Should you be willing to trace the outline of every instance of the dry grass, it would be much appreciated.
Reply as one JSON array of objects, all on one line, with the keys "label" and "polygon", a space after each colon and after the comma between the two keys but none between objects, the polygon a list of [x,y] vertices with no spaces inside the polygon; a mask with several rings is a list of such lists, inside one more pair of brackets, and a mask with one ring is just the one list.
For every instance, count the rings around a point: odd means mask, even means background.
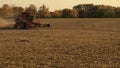
[{"label": "dry grass", "polygon": [[118,18],[114,19],[41,19],[42,23],[49,23],[53,25],[49,28],[30,29],[26,30],[17,30],[1,29],[0,32],[0,67],[3,68],[120,68],[120,19],[116,19]]}]

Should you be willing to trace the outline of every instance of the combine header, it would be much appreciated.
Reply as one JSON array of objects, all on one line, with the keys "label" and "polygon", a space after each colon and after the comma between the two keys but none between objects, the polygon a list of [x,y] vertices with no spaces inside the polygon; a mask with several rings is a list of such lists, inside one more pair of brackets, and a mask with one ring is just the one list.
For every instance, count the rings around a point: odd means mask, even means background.
[{"label": "combine header", "polygon": [[15,23],[14,28],[17,29],[25,29],[37,27],[50,27],[50,24],[42,24],[39,22],[33,22],[34,15],[32,13],[24,12],[22,13],[15,18]]}]

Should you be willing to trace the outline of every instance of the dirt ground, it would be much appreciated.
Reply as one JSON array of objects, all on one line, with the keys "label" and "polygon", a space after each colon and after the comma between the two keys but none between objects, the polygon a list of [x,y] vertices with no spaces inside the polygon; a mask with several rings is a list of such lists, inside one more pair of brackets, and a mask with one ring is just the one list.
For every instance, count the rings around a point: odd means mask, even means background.
[{"label": "dirt ground", "polygon": [[[19,29],[1,28],[0,31],[0,68],[120,68],[120,19],[118,18],[100,18],[102,19],[96,18],[92,18],[90,19],[85,18],[81,19],[38,19],[35,21],[41,21],[41,23],[50,23],[52,27],[48,28],[44,27],[31,29],[27,29],[23,30]],[[4,22],[9,22],[13,24],[15,22],[12,20],[8,20]],[[0,23],[4,23],[3,19]]]}]

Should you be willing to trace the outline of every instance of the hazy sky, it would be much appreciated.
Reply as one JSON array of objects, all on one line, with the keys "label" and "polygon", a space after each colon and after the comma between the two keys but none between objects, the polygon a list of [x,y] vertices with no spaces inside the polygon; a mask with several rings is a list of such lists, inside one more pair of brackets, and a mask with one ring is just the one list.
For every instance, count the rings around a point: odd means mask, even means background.
[{"label": "hazy sky", "polygon": [[28,4],[33,4],[37,6],[37,8],[42,5],[44,4],[48,7],[50,11],[52,11],[56,9],[71,8],[75,5],[82,4],[88,4],[89,3],[98,4],[96,5],[101,4],[115,6],[119,6],[120,8],[120,0],[0,0],[0,6],[3,6],[1,5],[8,3],[6,4],[18,6],[27,7],[30,5]]}]

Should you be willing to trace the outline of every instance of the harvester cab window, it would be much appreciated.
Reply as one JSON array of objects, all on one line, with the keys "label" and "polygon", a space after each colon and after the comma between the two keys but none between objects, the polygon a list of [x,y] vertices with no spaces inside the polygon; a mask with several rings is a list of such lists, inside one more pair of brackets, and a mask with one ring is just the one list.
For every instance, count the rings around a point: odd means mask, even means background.
[{"label": "harvester cab window", "polygon": [[26,16],[28,19],[28,20],[33,21],[34,17],[35,16],[31,13],[27,13]]}]

